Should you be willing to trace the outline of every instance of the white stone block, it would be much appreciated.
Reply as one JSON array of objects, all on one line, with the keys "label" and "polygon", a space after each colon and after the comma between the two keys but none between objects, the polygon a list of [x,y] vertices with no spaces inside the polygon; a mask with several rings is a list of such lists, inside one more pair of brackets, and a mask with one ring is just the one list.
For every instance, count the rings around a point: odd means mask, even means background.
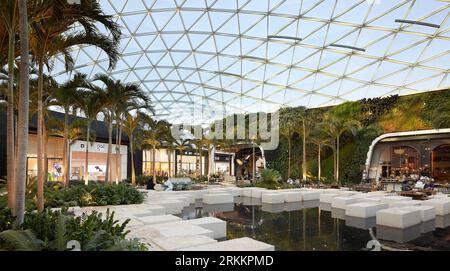
[{"label": "white stone block", "polygon": [[386,196],[381,198],[381,203],[386,203],[388,204],[392,202],[399,201],[409,201],[413,199],[411,197],[395,196]]},{"label": "white stone block", "polygon": [[385,209],[381,210],[376,213],[376,221],[377,225],[385,226],[388,227],[404,229],[421,223],[421,214],[419,210],[409,210],[404,208],[400,208],[393,208]]},{"label": "white stone block", "polygon": [[433,206],[435,209],[436,215],[443,216],[450,214],[450,201],[439,199],[430,199],[432,200],[428,200],[422,201],[422,205],[427,206]]},{"label": "white stone block", "polygon": [[234,198],[232,194],[218,194],[212,193],[214,194],[207,194],[203,195],[203,203],[208,204],[219,204],[232,203],[234,202]]},{"label": "white stone block", "polygon": [[242,189],[242,196],[247,197],[252,197],[252,190],[257,189],[259,188],[253,187],[245,187],[243,188]]},{"label": "white stone block", "polygon": [[157,216],[151,216],[139,217],[135,219],[146,225],[159,224],[171,222],[181,221],[183,220],[179,217],[172,215],[161,215]]},{"label": "white stone block", "polygon": [[347,204],[357,203],[360,199],[349,197],[344,197],[338,196],[340,197],[334,197],[331,204],[332,208],[343,209],[345,209]]},{"label": "white stone block", "polygon": [[261,202],[264,203],[277,204],[284,203],[284,195],[280,193],[264,193],[263,195],[262,193]]},{"label": "white stone block", "polygon": [[326,194],[321,194],[320,197],[320,202],[326,203],[330,203],[331,204],[334,197],[336,197],[340,196],[339,194],[325,193]]},{"label": "white stone block", "polygon": [[159,237],[151,239],[151,243],[161,250],[166,251],[176,251],[181,249],[190,247],[195,246],[215,244],[218,241],[206,236],[200,235],[188,235],[186,236],[163,237]]},{"label": "white stone block", "polygon": [[374,202],[357,202],[359,203],[350,204],[346,206],[345,213],[346,216],[362,218],[366,218],[375,217],[377,211],[388,208],[388,205]]},{"label": "white stone block", "polygon": [[309,191],[303,191],[299,193],[303,194],[302,195],[302,201],[308,201],[319,200],[321,195],[319,192]]},{"label": "white stone block", "polygon": [[401,207],[408,210],[416,210],[420,211],[421,217],[421,221],[424,222],[429,221],[435,219],[436,215],[435,208],[432,206],[421,205],[417,206],[413,206]]},{"label": "white stone block", "polygon": [[258,189],[253,189],[251,192],[251,197],[256,198],[261,198],[263,193],[267,193],[271,192],[264,188],[256,188]]},{"label": "white stone block", "polygon": [[209,230],[199,226],[193,225],[185,221],[176,221],[174,222],[162,223],[158,224],[146,225],[139,227],[131,228],[128,237],[131,238],[145,238],[151,240],[155,238],[165,237],[169,238],[170,237],[186,236],[191,235],[201,235],[213,238],[213,232]]},{"label": "white stone block", "polygon": [[337,192],[341,191],[338,189],[322,189],[323,192],[321,193],[326,194],[337,194]]},{"label": "white stone block", "polygon": [[209,230],[213,232],[213,238],[216,239],[226,238],[226,233],[227,225],[226,221],[213,217],[204,217],[198,219],[186,220],[186,222],[190,223],[190,224],[202,227]]},{"label": "white stone block", "polygon": [[284,199],[285,202],[288,203],[297,202],[301,202],[302,200],[302,192],[296,192],[292,191],[294,192],[285,192],[283,193]]},{"label": "white stone block", "polygon": [[262,242],[246,237],[239,238],[208,245],[196,246],[187,248],[181,250],[186,251],[274,251],[274,246],[266,243]]},{"label": "white stone block", "polygon": [[421,205],[421,201],[415,200],[404,200],[400,201],[394,201],[387,203],[389,204],[389,208],[399,207],[416,206]]},{"label": "white stone block", "polygon": [[176,200],[162,199],[147,203],[150,205],[156,205],[163,206],[166,210],[166,214],[179,214],[186,205],[184,201]]}]

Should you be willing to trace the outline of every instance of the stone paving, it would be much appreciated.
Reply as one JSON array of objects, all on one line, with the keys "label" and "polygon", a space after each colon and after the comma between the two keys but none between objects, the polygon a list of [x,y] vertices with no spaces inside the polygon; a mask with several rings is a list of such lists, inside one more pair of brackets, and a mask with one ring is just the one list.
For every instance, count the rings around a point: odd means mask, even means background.
[{"label": "stone paving", "polygon": [[450,198],[446,195],[435,195],[432,199],[419,202],[382,191],[364,193],[335,189],[293,189],[269,190],[262,188],[239,188],[231,186],[213,186],[203,190],[179,191],[146,191],[147,195],[142,204],[115,206],[87,207],[81,208],[73,206],[72,211],[77,215],[96,211],[104,214],[107,210],[114,211],[116,219],[122,222],[128,219],[129,238],[137,238],[148,245],[150,250],[241,250],[252,251],[275,250],[274,246],[248,238],[241,238],[232,240],[220,241],[226,238],[226,222],[214,217],[207,217],[189,220],[184,220],[178,216],[185,208],[195,206],[200,202],[205,210],[220,212],[233,210],[235,203],[242,203],[246,205],[257,205],[262,206],[262,210],[268,212],[280,212],[310,207],[319,207],[325,211],[332,211],[332,217],[349,220],[349,224],[367,224],[368,219],[379,226],[400,229],[416,226],[435,217],[436,227],[448,225],[446,216],[450,216]]}]

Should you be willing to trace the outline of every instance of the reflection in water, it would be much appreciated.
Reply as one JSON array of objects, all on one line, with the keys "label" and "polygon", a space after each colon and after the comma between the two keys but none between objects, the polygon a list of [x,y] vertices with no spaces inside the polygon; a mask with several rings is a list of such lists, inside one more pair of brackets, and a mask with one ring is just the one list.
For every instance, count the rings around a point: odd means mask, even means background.
[{"label": "reflection in water", "polygon": [[368,231],[373,229],[382,244],[392,247],[415,249],[450,249],[450,228],[440,229],[438,225],[450,224],[450,216],[445,217],[404,230],[397,230],[375,226],[375,218],[363,219],[342,216],[342,210],[332,210],[330,206],[321,204],[317,201],[292,204],[262,204],[260,199],[246,198],[239,198],[240,203],[235,204],[207,205],[202,206],[197,203],[185,209],[181,215],[185,219],[191,219],[208,216],[214,216],[227,221],[227,238],[231,239],[243,237],[249,237],[274,245],[276,250],[289,250],[293,251],[310,250],[360,250],[365,249],[368,242],[373,239]]}]

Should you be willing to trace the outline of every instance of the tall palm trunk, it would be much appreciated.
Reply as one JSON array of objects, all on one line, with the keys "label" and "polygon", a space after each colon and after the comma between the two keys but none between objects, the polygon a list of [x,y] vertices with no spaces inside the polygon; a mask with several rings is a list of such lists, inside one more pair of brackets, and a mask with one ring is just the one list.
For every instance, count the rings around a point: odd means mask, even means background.
[{"label": "tall palm trunk", "polygon": [[169,149],[167,149],[168,161],[168,176],[170,179],[171,175],[171,150]]},{"label": "tall palm trunk", "polygon": [[112,183],[111,174],[111,164],[112,146],[112,129],[113,131],[112,117],[111,117],[108,123],[108,145],[107,160],[106,169],[105,182],[108,183],[108,182]]},{"label": "tall palm trunk", "polygon": [[8,194],[8,206],[14,214],[15,190],[15,144],[14,121],[14,57],[15,51],[14,40],[15,34],[13,29],[10,29],[9,33],[8,56],[8,94],[7,117],[7,172]]},{"label": "tall palm trunk", "polygon": [[84,172],[83,176],[85,185],[88,185],[89,179],[89,174],[88,170],[89,162],[89,154],[90,136],[90,128],[91,122],[89,119],[87,125],[86,140],[86,144],[85,161],[85,165]]},{"label": "tall palm trunk", "polygon": [[288,141],[288,180],[291,176],[291,140],[292,140],[289,136]]},{"label": "tall palm trunk", "polygon": [[19,13],[20,41],[21,54],[20,63],[20,76],[19,99],[18,112],[19,110],[17,134],[17,143],[16,172],[15,174],[16,182],[15,186],[16,190],[14,211],[16,216],[15,227],[16,229],[23,223],[25,207],[25,189],[26,181],[27,159],[28,138],[29,112],[29,49],[28,21],[27,8],[27,0],[18,0]]},{"label": "tall palm trunk", "polygon": [[41,60],[39,60],[38,81],[38,98],[37,96],[38,101],[37,130],[37,208],[38,212],[42,212],[44,209],[44,197],[43,193],[44,181],[44,164],[43,149],[44,145],[43,138],[43,105],[42,101],[43,97],[43,64]]},{"label": "tall palm trunk", "polygon": [[48,181],[48,149],[47,151],[48,141],[47,130],[44,121],[43,126],[43,157],[44,165],[43,163],[44,173],[44,183]]},{"label": "tall palm trunk", "polygon": [[203,176],[203,170],[202,172],[203,167],[202,160],[203,156],[202,158],[202,148],[200,145],[199,154],[199,176]]},{"label": "tall palm trunk", "polygon": [[181,175],[183,172],[182,162],[183,164],[182,160],[183,161],[182,157],[183,159],[183,153],[182,152],[184,151],[180,150],[180,169]]},{"label": "tall palm trunk", "polygon": [[337,136],[336,141],[337,142],[336,145],[337,145],[336,150],[336,180],[339,185],[340,185],[339,174],[339,159],[340,143],[340,136]]},{"label": "tall palm trunk", "polygon": [[136,184],[135,166],[134,163],[134,148],[133,141],[134,139],[132,134],[131,134],[129,139],[130,143],[130,147],[131,163],[131,167],[132,181],[132,185],[135,186]]},{"label": "tall palm trunk", "polygon": [[64,186],[68,187],[69,185],[69,154],[70,154],[68,150],[69,146],[68,138],[69,130],[68,116],[69,112],[68,108],[65,108],[64,124],[63,143],[63,171],[63,178]]},{"label": "tall palm trunk", "polygon": [[303,119],[302,124],[303,135],[302,158],[302,180],[305,181],[306,181],[307,173],[307,169],[306,152],[306,129],[305,122]]},{"label": "tall palm trunk", "polygon": [[318,183],[320,186],[321,176],[321,145],[319,142],[318,147],[318,162],[317,160],[318,164]]},{"label": "tall palm trunk", "polygon": [[156,173],[155,166],[156,158],[155,160],[156,149],[155,145],[153,145],[152,150],[152,176],[153,182],[156,186]]},{"label": "tall palm trunk", "polygon": [[114,156],[115,164],[115,183],[118,184],[119,182],[119,174],[118,176],[119,170],[119,162],[118,164],[119,148],[120,145],[119,140],[119,121],[117,121],[116,128],[115,148],[115,158]]},{"label": "tall palm trunk", "polygon": [[122,126],[122,122],[119,122],[119,139],[117,155],[118,163],[117,165],[118,169],[118,174],[117,174],[119,179],[118,179],[120,183],[122,180],[122,168],[121,155],[120,150],[122,139],[122,132],[123,128]]}]

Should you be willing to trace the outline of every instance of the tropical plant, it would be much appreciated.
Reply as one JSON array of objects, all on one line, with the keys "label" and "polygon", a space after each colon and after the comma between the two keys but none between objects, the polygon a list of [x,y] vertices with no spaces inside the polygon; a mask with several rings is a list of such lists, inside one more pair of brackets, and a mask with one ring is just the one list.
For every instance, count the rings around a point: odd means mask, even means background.
[{"label": "tropical plant", "polygon": [[179,152],[180,156],[180,167],[179,165],[180,171],[176,170],[176,174],[183,174],[183,169],[182,165],[183,161],[183,152],[187,149],[191,147],[190,139],[182,139],[182,138],[175,140],[173,143],[175,147],[175,149]]},{"label": "tropical plant", "polygon": [[140,144],[136,141],[140,140],[139,136],[135,134],[142,126],[143,117],[142,115],[143,113],[138,112],[136,116],[134,116],[130,114],[126,114],[124,118],[123,125],[123,129],[124,133],[128,136],[130,148],[129,148],[131,159],[131,181],[132,185],[136,185],[136,179],[134,159],[135,146]]},{"label": "tropical plant", "polygon": [[105,100],[105,106],[102,111],[103,115],[108,127],[108,151],[106,167],[106,173],[105,182],[112,182],[111,155],[112,157],[112,134],[114,121],[117,120],[117,117],[121,112],[123,104],[128,104],[132,103],[139,104],[139,100],[145,102],[149,100],[138,85],[131,83],[124,83],[120,80],[114,80],[105,74],[95,74],[93,81],[101,82],[104,86],[103,88],[95,86],[91,87],[104,94],[103,95]]},{"label": "tropical plant", "polygon": [[331,146],[333,150],[334,164],[334,177],[336,182],[340,183],[339,175],[340,155],[339,157],[340,147],[340,141],[341,135],[348,131],[355,135],[360,127],[360,122],[354,118],[354,109],[352,103],[349,103],[340,105],[340,108],[335,108],[332,112],[325,114],[324,121],[324,131],[330,138],[332,142]]},{"label": "tropical plant", "polygon": [[295,124],[294,119],[291,112],[290,113],[290,109],[281,109],[280,116],[281,116],[281,120],[280,135],[287,139],[288,143],[288,171],[287,178],[289,179],[291,176],[291,161],[292,139],[293,135],[294,137],[295,129]]}]

